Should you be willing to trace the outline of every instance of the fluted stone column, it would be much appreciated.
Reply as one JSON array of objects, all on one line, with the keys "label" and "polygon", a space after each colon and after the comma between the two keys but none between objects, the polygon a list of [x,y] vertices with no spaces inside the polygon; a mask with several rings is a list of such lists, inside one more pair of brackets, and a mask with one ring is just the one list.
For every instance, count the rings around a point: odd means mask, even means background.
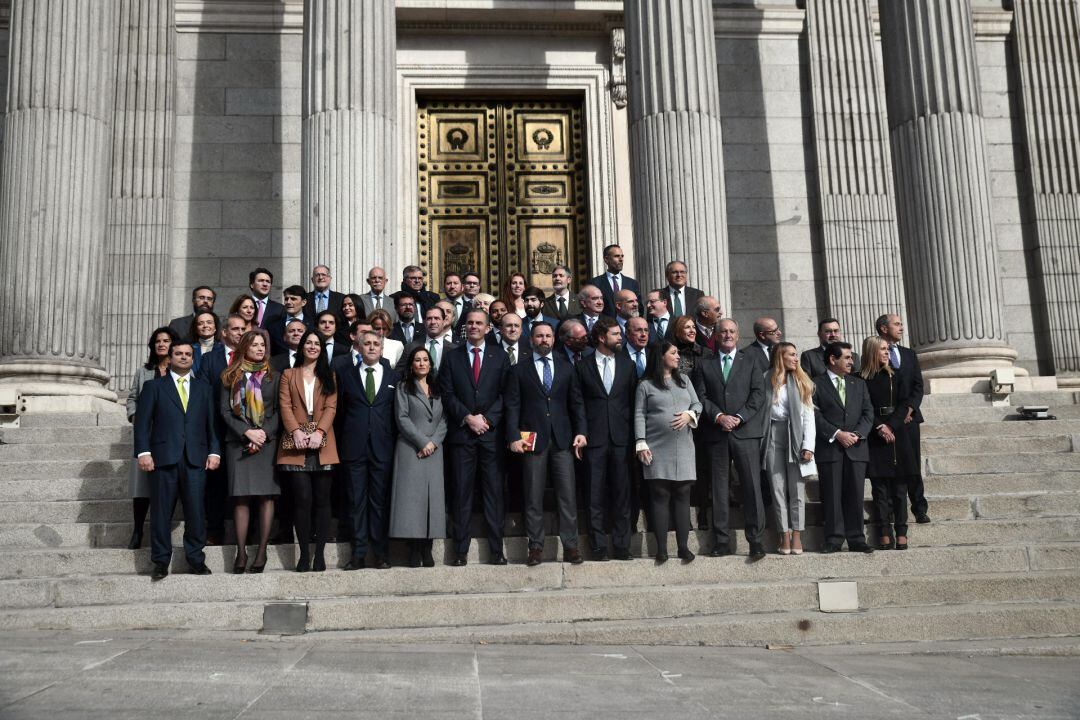
[{"label": "fluted stone column", "polygon": [[167,288],[174,283],[169,271],[172,224],[176,49],[174,0],[121,0],[110,200],[106,246],[107,286],[106,290],[104,363],[112,378],[112,389],[127,390],[135,367],[145,362],[147,336],[166,319]]},{"label": "fluted stone column", "polygon": [[868,0],[806,0],[806,20],[810,51],[815,136],[829,314],[839,319],[846,336],[854,342],[874,332],[874,319],[884,312],[906,313],[893,185],[884,103],[883,78],[877,56]]},{"label": "fluted stone column", "polygon": [[396,130],[396,29],[394,0],[305,0],[304,29],[301,264],[304,273],[317,263],[330,265],[338,287],[362,289],[369,266],[391,264],[396,214],[396,172],[398,141]]},{"label": "fluted stone column", "polygon": [[1014,44],[1019,72],[1035,219],[1035,233],[1054,370],[1059,386],[1080,387],[1080,78],[1077,73],[1080,66],[1080,7],[1075,0],[1014,0],[1015,40]]},{"label": "fluted stone column", "polygon": [[104,287],[103,268],[111,154],[118,5],[115,0],[40,0],[12,3],[9,35],[8,94],[0,176],[0,307],[0,383],[17,386],[25,395],[77,395],[114,399],[101,360]]},{"label": "fluted stone column", "polygon": [[925,377],[986,377],[991,369],[1011,366],[1018,354],[1006,344],[1002,318],[1003,301],[996,254],[972,18],[968,0],[908,0],[879,3],[891,148],[894,163],[902,255],[909,307],[908,330],[912,346],[919,352]]},{"label": "fluted stone column", "polygon": [[732,310],[719,98],[712,3],[707,0],[625,0],[629,105],[629,131],[635,248],[635,267],[646,288],[663,287],[665,263],[676,258],[689,264],[690,284],[718,297],[726,314]]}]

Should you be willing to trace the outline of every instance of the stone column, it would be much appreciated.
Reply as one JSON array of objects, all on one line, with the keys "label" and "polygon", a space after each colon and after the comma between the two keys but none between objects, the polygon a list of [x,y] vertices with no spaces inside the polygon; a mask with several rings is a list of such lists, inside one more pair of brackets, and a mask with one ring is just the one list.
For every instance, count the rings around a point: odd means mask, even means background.
[{"label": "stone column", "polygon": [[127,391],[135,367],[145,361],[148,334],[167,320],[167,288],[174,282],[169,271],[172,225],[176,44],[173,0],[121,0],[110,200],[106,247],[107,284],[104,311],[105,329],[104,361],[115,390]]},{"label": "stone column", "polygon": [[8,93],[0,174],[0,275],[2,279],[0,323],[0,383],[16,386],[25,395],[47,396],[68,395],[116,399],[106,387],[109,377],[101,365],[104,287],[103,268],[111,154],[118,5],[115,0],[39,0],[12,4],[9,35]]},{"label": "stone column", "polygon": [[395,178],[399,140],[396,131],[396,26],[394,0],[304,0],[304,83],[303,92],[301,265],[304,273],[317,263],[330,265],[338,288],[364,289],[367,269],[374,264],[392,265],[397,189]]},{"label": "stone column", "polygon": [[829,315],[838,318],[847,338],[856,343],[874,332],[874,319],[886,311],[906,315],[891,163],[889,158],[882,71],[877,56],[868,0],[806,0],[806,21],[809,44],[818,178]]},{"label": "stone column", "polygon": [[712,3],[705,0],[625,0],[629,105],[629,126],[636,268],[646,290],[664,285],[664,263],[674,259],[684,260],[689,266],[691,284],[718,298],[726,314],[732,310],[718,84]]},{"label": "stone column", "polygon": [[895,170],[901,245],[910,315],[906,323],[913,347],[919,352],[926,377],[985,378],[992,369],[1011,366],[1018,354],[1005,342],[1002,317],[1003,300],[996,255],[972,17],[968,0],[909,0],[879,3],[891,147]]},{"label": "stone column", "polygon": [[1014,15],[1016,36],[1015,49],[1020,81],[1035,221],[1035,235],[1055,374],[1060,387],[1080,387],[1080,78],[1077,73],[1080,62],[1080,8],[1075,0],[1014,0]]}]

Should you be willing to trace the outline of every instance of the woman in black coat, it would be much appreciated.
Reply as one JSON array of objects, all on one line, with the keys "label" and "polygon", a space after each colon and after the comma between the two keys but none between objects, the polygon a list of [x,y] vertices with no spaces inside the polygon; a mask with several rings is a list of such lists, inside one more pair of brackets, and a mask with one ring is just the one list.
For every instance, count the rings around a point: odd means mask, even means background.
[{"label": "woman in black coat", "polygon": [[907,549],[907,478],[918,473],[918,455],[907,419],[908,398],[903,395],[904,389],[889,363],[888,343],[879,337],[867,337],[863,344],[861,377],[866,381],[874,411],[874,425],[868,440],[870,458],[868,472],[871,482],[873,500],[880,521],[879,538],[881,549]]}]

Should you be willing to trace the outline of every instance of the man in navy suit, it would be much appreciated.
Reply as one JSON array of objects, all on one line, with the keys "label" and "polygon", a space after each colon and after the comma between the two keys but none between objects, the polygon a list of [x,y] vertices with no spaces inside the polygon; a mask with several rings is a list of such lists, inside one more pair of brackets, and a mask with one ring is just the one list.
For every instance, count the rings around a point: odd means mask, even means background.
[{"label": "man in navy suit", "polygon": [[330,289],[332,278],[329,267],[325,265],[318,265],[313,268],[311,279],[313,289],[307,296],[307,306],[310,312],[316,316],[323,311],[331,311],[337,318],[342,319],[342,303],[345,296],[341,293]]},{"label": "man in navy suit", "polygon": [[590,361],[581,362],[575,367],[584,402],[590,442],[583,452],[588,471],[589,505],[589,540],[592,557],[596,560],[608,560],[608,543],[604,525],[605,516],[610,507],[613,555],[618,560],[629,560],[631,496],[631,476],[628,471],[632,433],[633,404],[637,381],[634,361],[621,349],[622,331],[615,321],[605,316],[599,320],[593,330],[595,351]]},{"label": "man in navy suit", "polygon": [[206,537],[203,505],[206,471],[216,469],[220,462],[220,445],[214,429],[215,408],[210,388],[191,375],[194,353],[191,343],[181,341],[172,345],[170,352],[170,373],[145,385],[140,393],[134,431],[134,448],[140,470],[152,473],[151,496],[151,557],[154,564],[151,579],[157,581],[167,577],[172,554],[171,535],[171,520],[178,494],[184,510],[184,551],[193,574],[208,575],[210,571],[205,564],[204,546]]},{"label": "man in navy suit", "polygon": [[696,301],[704,295],[703,291],[688,285],[688,269],[686,264],[679,260],[673,260],[666,265],[665,270],[668,285],[660,290],[661,297],[666,301],[671,314],[672,319],[685,315],[693,315]]},{"label": "man in navy suit", "polygon": [[[255,323],[261,328],[283,328],[283,318],[285,310],[283,305],[269,298],[273,283],[273,274],[268,268],[259,267],[249,273],[249,288],[256,305],[256,312]],[[276,333],[271,331],[272,337]]]},{"label": "man in navy suit", "polygon": [[315,329],[314,315],[309,311],[306,290],[301,285],[293,285],[283,289],[283,312],[275,317],[273,321],[262,326],[270,334],[272,354],[277,354],[287,350],[285,335],[288,325],[295,320],[303,322],[308,329]]},{"label": "man in navy suit", "polygon": [[454,488],[453,515],[454,566],[466,566],[471,537],[470,530],[475,484],[479,480],[487,529],[491,565],[506,565],[503,549],[504,510],[505,505],[498,428],[502,420],[504,378],[510,367],[506,354],[497,344],[485,342],[490,319],[483,310],[475,308],[467,312],[465,322],[466,342],[445,354],[439,373],[440,393],[448,418],[447,445],[450,453]]},{"label": "man in navy suit", "polygon": [[[534,323],[531,335],[532,353],[511,369],[505,383],[505,436],[511,452],[522,455],[522,471],[525,499],[525,523],[529,547],[527,565],[532,566],[542,563],[544,542],[543,497],[550,477],[557,502],[559,521],[559,533],[564,550],[564,561],[579,565],[584,560],[579,550],[575,490],[574,457],[581,459],[581,451],[586,445],[586,414],[578,378],[573,365],[563,357],[552,353],[556,336],[548,323]],[[526,432],[536,434],[530,448],[521,435]]]},{"label": "man in navy suit", "polygon": [[353,537],[351,559],[344,569],[356,570],[364,567],[369,541],[374,552],[374,568],[388,569],[389,543],[388,532],[390,483],[395,442],[394,397],[400,374],[382,361],[382,337],[375,332],[366,332],[360,338],[360,365],[339,373],[337,417],[339,452],[349,480]]},{"label": "man in navy suit", "polygon": [[646,315],[649,325],[651,343],[657,343],[664,339],[671,339],[674,328],[674,318],[669,311],[669,307],[660,290],[648,291],[646,305]]},{"label": "man in navy suit", "polygon": [[546,322],[550,324],[557,330],[560,319],[544,314],[543,307],[545,298],[542,290],[534,286],[526,287],[522,297],[526,317],[522,321],[522,334],[526,337],[531,336],[531,325],[536,322]]},{"label": "man in navy suit", "polygon": [[638,282],[633,278],[623,274],[624,254],[619,245],[613,244],[604,248],[603,257],[606,268],[606,272],[593,278],[588,283],[600,289],[604,298],[603,314],[613,317],[616,316],[615,294],[622,290],[631,291],[637,297],[638,305],[643,306]]}]

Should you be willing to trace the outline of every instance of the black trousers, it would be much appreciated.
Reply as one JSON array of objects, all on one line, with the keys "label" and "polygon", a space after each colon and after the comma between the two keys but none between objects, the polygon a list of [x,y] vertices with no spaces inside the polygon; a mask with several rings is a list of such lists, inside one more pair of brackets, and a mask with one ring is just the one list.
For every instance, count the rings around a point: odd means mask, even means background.
[{"label": "black trousers", "polygon": [[184,515],[184,550],[188,563],[193,566],[205,563],[204,547],[206,540],[206,532],[204,508],[204,496],[206,485],[206,473],[205,468],[191,465],[184,457],[178,464],[156,467],[151,477],[151,560],[158,564],[169,564],[172,556],[171,534],[173,514],[178,497],[182,504]]},{"label": "black trousers", "polygon": [[[330,501],[333,472],[298,472],[292,471],[280,473],[283,477],[287,478],[293,503],[293,515],[298,542],[302,553],[306,553],[311,542],[326,543],[331,533],[331,508]],[[313,507],[315,520],[315,536],[312,535],[312,523]]]},{"label": "black trousers", "polygon": [[589,543],[593,552],[606,551],[608,544],[605,528],[605,516],[610,516],[611,532],[611,543],[614,549],[623,550],[629,548],[632,476],[629,471],[630,457],[628,446],[608,444],[604,446],[585,446],[584,459],[588,471],[590,495],[589,502]]},{"label": "black trousers", "polygon": [[553,447],[549,444],[543,451],[526,453],[522,457],[522,473],[525,502],[525,525],[530,549],[543,548],[545,537],[543,514],[543,503],[545,491],[549,480],[554,491],[559,521],[559,533],[564,549],[576,549],[578,544],[577,505],[573,454],[569,449]]},{"label": "black trousers", "polygon": [[908,476],[871,478],[872,496],[880,525],[879,536],[887,536],[891,525],[894,529],[896,536],[907,536],[907,521],[908,517],[907,510]]},{"label": "black trousers", "polygon": [[912,421],[906,428],[910,434],[912,446],[916,449],[918,461],[919,472],[908,478],[907,487],[907,493],[910,500],[912,513],[916,515],[928,513],[928,502],[925,497],[924,483],[921,473],[921,424]]},{"label": "black trousers", "polygon": [[[205,475],[204,500],[206,532],[223,537],[225,529],[225,521],[229,504],[228,481],[227,470],[223,459],[217,470],[211,471],[203,471]],[[220,447],[224,447],[223,441]]]},{"label": "black trousers", "polygon": [[657,554],[667,555],[667,535],[672,504],[674,504],[674,513],[677,546],[680,551],[688,551],[688,539],[690,527],[690,496],[692,483],[685,481],[649,480],[652,509],[651,522],[657,548]]},{"label": "black trousers", "polygon": [[705,445],[711,476],[712,510],[712,528],[715,547],[730,547],[729,525],[730,521],[729,499],[731,467],[734,466],[739,475],[742,495],[741,502],[744,519],[744,532],[748,543],[761,544],[765,521],[764,508],[760,482],[759,441],[755,439],[740,439],[726,432],[720,439],[709,442]]},{"label": "black trousers", "polygon": [[483,509],[488,535],[489,548],[492,554],[502,554],[505,517],[505,505],[500,453],[495,442],[472,441],[450,447],[454,480],[453,535],[455,551],[460,555],[467,555],[471,539],[471,518],[476,482],[478,478],[483,501]]},{"label": "black trousers", "polygon": [[352,557],[365,558],[369,542],[375,553],[384,558],[388,557],[389,545],[388,531],[389,505],[389,490],[391,463],[366,456],[347,463],[350,495],[352,538]]},{"label": "black trousers", "polygon": [[866,542],[863,526],[863,509],[864,491],[867,463],[852,461],[845,455],[841,461],[829,462],[818,462],[820,496],[824,519],[825,542],[842,545],[845,539],[850,543]]}]

